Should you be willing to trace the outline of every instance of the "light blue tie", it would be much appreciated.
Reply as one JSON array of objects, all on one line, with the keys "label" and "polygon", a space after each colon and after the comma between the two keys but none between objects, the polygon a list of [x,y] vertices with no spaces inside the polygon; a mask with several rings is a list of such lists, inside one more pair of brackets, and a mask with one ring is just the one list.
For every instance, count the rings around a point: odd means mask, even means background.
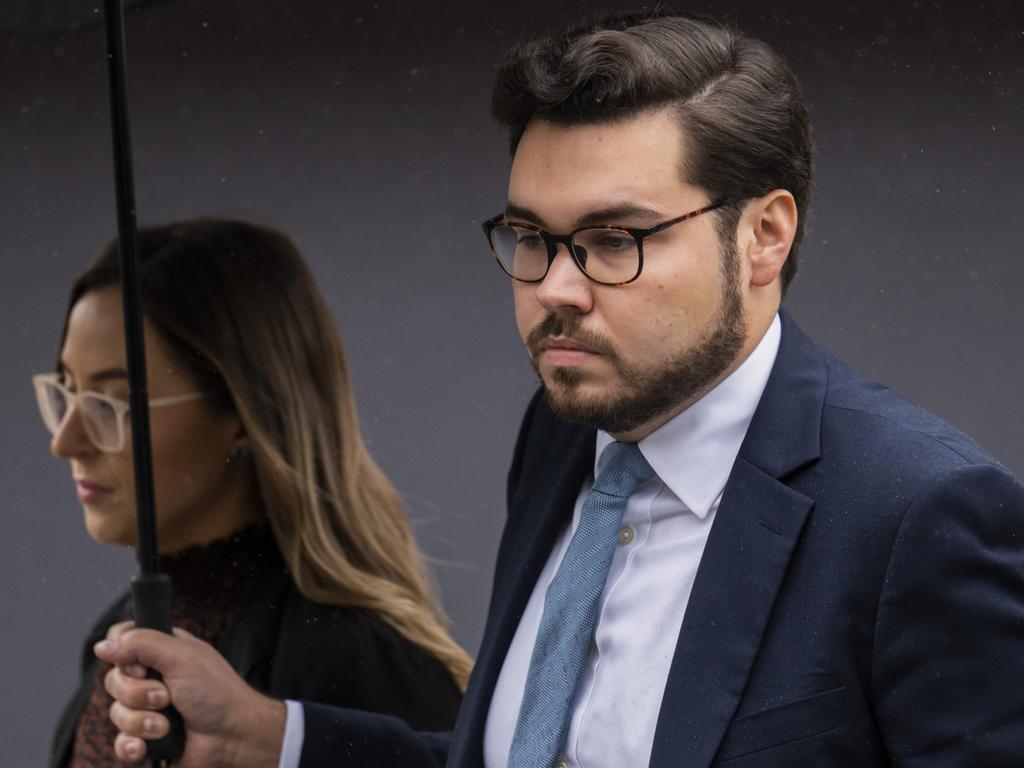
[{"label": "light blue tie", "polygon": [[655,474],[635,444],[614,442],[606,448],[606,464],[583,504],[579,523],[556,573],[546,592],[543,612],[529,667],[523,698],[510,750],[508,768],[553,768],[566,738],[577,684],[584,666],[595,625],[601,596],[614,552],[627,500],[637,487]]}]

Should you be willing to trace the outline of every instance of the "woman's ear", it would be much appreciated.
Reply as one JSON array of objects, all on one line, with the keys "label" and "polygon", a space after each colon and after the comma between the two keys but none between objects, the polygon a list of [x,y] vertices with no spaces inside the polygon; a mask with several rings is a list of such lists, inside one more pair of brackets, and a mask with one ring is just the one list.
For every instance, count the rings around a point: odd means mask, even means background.
[{"label": "woman's ear", "polygon": [[238,420],[235,434],[231,444],[232,450],[231,461],[241,461],[249,459],[252,456],[248,436],[244,427],[240,420]]}]

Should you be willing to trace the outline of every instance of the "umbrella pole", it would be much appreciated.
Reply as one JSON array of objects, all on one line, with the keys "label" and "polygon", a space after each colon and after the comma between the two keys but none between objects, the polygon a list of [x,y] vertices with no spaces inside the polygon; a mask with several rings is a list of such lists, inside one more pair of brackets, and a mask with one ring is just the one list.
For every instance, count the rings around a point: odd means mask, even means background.
[{"label": "umbrella pole", "polygon": [[[136,272],[138,244],[130,138],[127,108],[122,0],[104,0],[104,8],[119,240],[119,252],[126,348],[138,532],[137,556],[141,572],[132,582],[136,626],[171,633],[171,592],[168,577],[158,571],[158,557],[143,327],[138,276]],[[164,738],[148,742],[147,752],[153,766],[168,766],[182,754],[184,745],[184,726],[179,714],[171,708],[163,711],[171,720],[171,733]]]}]

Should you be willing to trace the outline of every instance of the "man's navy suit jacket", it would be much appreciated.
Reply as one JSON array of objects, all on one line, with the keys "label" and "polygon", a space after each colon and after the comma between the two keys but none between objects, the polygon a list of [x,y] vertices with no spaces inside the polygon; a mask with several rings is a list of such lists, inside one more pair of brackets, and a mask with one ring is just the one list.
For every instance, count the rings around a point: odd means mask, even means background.
[{"label": "man's navy suit jacket", "polygon": [[[903,768],[1021,768],[1024,764],[1024,490],[995,459],[953,428],[874,383],[862,380],[809,340],[786,314],[776,363],[726,485],[685,614],[658,719],[650,766],[765,768],[899,766]],[[523,610],[560,529],[568,523],[578,492],[594,465],[595,430],[561,423],[537,395],[524,418],[509,477],[508,518],[499,550],[489,611],[479,656],[453,734],[417,734],[395,719],[308,705],[302,768],[329,766],[483,766],[483,730],[498,674]],[[1014,404],[1005,404],[1008,417],[1019,418]]]}]

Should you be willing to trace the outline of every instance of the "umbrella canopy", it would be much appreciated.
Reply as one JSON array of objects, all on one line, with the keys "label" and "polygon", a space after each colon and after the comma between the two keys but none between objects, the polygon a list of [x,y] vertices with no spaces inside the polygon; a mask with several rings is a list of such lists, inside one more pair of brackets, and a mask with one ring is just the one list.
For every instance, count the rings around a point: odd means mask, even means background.
[{"label": "umbrella canopy", "polygon": [[[16,31],[22,34],[43,34],[76,31],[91,24],[99,24],[102,19],[102,14],[95,0],[49,0],[45,3],[38,0],[6,0],[0,6],[0,30]],[[123,0],[123,8],[127,10],[159,4],[168,0]]]}]

